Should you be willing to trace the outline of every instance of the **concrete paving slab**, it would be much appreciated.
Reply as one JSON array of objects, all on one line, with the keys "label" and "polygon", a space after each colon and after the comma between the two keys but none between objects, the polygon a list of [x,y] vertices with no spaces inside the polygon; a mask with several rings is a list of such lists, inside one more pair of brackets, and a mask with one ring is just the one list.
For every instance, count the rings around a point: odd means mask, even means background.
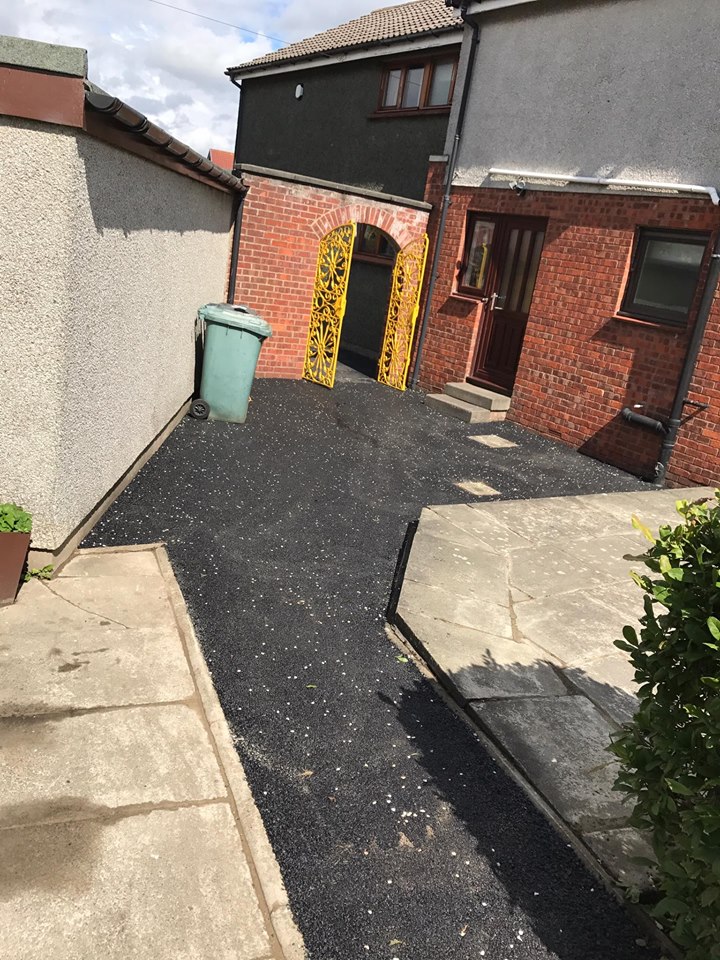
[{"label": "concrete paving slab", "polygon": [[597,831],[584,834],[583,838],[616,880],[625,887],[643,892],[654,889],[652,868],[647,865],[635,862],[638,857],[644,860],[656,861],[649,837],[634,828],[624,827],[619,829]]},{"label": "concrete paving slab", "polygon": [[41,956],[58,960],[129,960],[263,960],[273,955],[230,807],[226,803],[152,813],[113,820],[99,820],[0,830],[0,924],[4,954],[14,960],[38,960]]},{"label": "concrete paving slab", "polygon": [[514,550],[511,555],[510,584],[535,598],[560,594],[584,588],[591,596],[594,589],[611,581],[628,580],[632,563],[624,559],[625,554],[637,552],[637,542],[626,534],[599,538],[595,540],[580,540],[568,543],[562,540],[539,542],[536,546]]},{"label": "concrete paving slab", "polygon": [[[188,699],[194,692],[192,678],[176,630],[164,628],[146,629],[127,629],[116,626],[86,626],[81,630],[51,625],[33,624],[26,634],[18,627],[0,640],[0,716],[33,715],[95,707],[121,706]],[[53,598],[59,607],[69,607],[61,598]],[[162,669],[148,669],[149,663],[162,664]]]},{"label": "concrete paving slab", "polygon": [[593,705],[584,696],[566,696],[557,698],[521,699],[472,705],[472,711],[533,784],[567,822],[582,830],[598,829],[607,821],[623,821],[631,813],[630,809],[612,789],[618,768],[616,762],[606,751],[612,728]]},{"label": "concrete paving slab", "polygon": [[518,444],[506,438],[492,434],[487,434],[468,437],[472,440],[482,445],[492,449],[498,449],[513,448],[518,446]]},{"label": "concrete paving slab", "polygon": [[612,653],[614,641],[622,637],[622,628],[628,621],[622,614],[579,589],[565,594],[528,600],[514,605],[514,611],[518,628],[523,637],[550,653],[565,665],[577,665]]},{"label": "concrete paving slab", "polygon": [[79,817],[87,807],[113,809],[136,804],[208,800],[224,796],[226,791],[209,737],[199,715],[186,705],[127,708],[123,710],[85,714],[61,718],[7,719],[0,721],[0,825],[24,823],[37,818]]},{"label": "concrete paving slab", "polygon": [[99,551],[80,552],[61,568],[58,574],[59,578],[91,577],[148,576],[161,577],[160,570],[153,551],[144,549],[143,550],[113,551],[109,552]]},{"label": "concrete paving slab", "polygon": [[482,546],[486,549],[490,549],[469,530],[463,528],[459,522],[454,522],[452,518],[444,516],[430,508],[423,508],[420,517],[420,536],[429,536],[462,546],[473,547]]},{"label": "concrete paving slab", "polygon": [[[67,957],[75,960],[135,956],[266,958],[282,955],[289,960],[305,958],[304,945],[290,912],[279,868],[248,786],[170,564],[163,550],[149,547],[144,555],[126,549],[71,563],[63,576],[49,584],[33,581],[23,586],[15,606],[0,610],[0,808],[0,940],[12,957]],[[156,831],[145,831],[130,842],[131,854],[119,842],[104,849],[103,842],[119,825],[147,819],[151,809],[162,813],[172,848],[155,843]],[[215,817],[221,805],[233,836],[227,837],[224,825],[182,827],[184,817]],[[160,872],[146,878],[133,856],[138,845],[159,861]],[[190,860],[174,862],[175,850]],[[189,701],[169,705],[168,698]],[[138,889],[141,907],[133,901]]]},{"label": "concrete paving slab", "polygon": [[519,500],[497,502],[487,507],[488,515],[503,523],[511,530],[536,544],[540,544],[560,540],[572,541],[585,536],[596,537],[627,532],[627,525],[624,519],[620,520],[609,514],[599,517],[597,512],[588,509],[585,496],[570,496],[549,498],[531,501],[531,508],[526,501]]},{"label": "concrete paving slab", "polygon": [[647,542],[638,531],[633,530],[629,533],[624,534],[577,540],[572,544],[572,557],[581,563],[595,562],[604,574],[603,586],[615,580],[624,584],[631,582],[630,571],[638,568],[638,562],[630,558],[638,555],[638,547],[643,553]]},{"label": "concrete paving slab", "polygon": [[[640,618],[644,614],[643,592],[629,576],[626,580],[616,582],[593,589],[593,598],[616,611],[620,618],[624,620],[624,625],[637,625]],[[628,569],[643,572],[646,568],[639,562],[630,563]]]},{"label": "concrete paving slab", "polygon": [[590,509],[614,517],[630,527],[633,513],[645,524],[652,529],[666,523],[674,526],[680,522],[680,518],[675,508],[677,501],[682,500],[714,499],[714,487],[694,487],[688,488],[654,490],[650,487],[647,492],[609,493],[587,495],[583,498]]},{"label": "concrete paving slab", "polygon": [[405,574],[407,579],[452,591],[456,590],[466,595],[472,595],[501,605],[508,603],[507,564],[503,558],[490,553],[480,544],[473,547],[459,545],[434,537],[425,537],[419,531],[415,538]]},{"label": "concrete paving slab", "polygon": [[482,481],[474,480],[466,480],[454,484],[459,488],[469,493],[474,496],[482,497],[498,495],[501,492]]},{"label": "concrete paving slab", "polygon": [[447,506],[432,506],[430,509],[474,536],[488,549],[499,554],[511,549],[527,546],[531,544],[529,540],[509,530],[501,521],[496,519],[483,508],[488,508],[491,504],[464,504]]},{"label": "concrete paving slab", "polygon": [[[50,626],[54,629],[84,629],[89,626],[99,627],[103,625],[103,617],[68,603],[51,591],[49,586],[35,578],[21,586],[15,605],[3,607],[0,619],[0,646],[8,637],[17,636],[21,637],[28,633],[43,632]],[[32,617],[28,616],[28,610],[31,606],[33,613]]]},{"label": "concrete paving slab", "polygon": [[174,615],[161,577],[144,575],[95,576],[88,576],[59,578],[48,584],[49,589],[69,603],[111,622],[128,627],[173,627]]},{"label": "concrete paving slab", "polygon": [[628,722],[632,719],[638,707],[636,692],[637,686],[634,680],[634,670],[627,657],[618,650],[616,654],[612,654],[585,664],[581,667],[571,667],[563,671],[568,680],[618,725]]},{"label": "concrete paving slab", "polygon": [[464,701],[503,697],[562,696],[568,691],[551,664],[538,658],[536,650],[525,644],[416,614],[410,625],[426,659],[431,663],[437,673],[445,678]]},{"label": "concrete paving slab", "polygon": [[513,638],[509,608],[471,594],[463,594],[405,579],[398,604],[398,612],[406,622],[411,623],[416,614],[488,633],[508,639]]}]

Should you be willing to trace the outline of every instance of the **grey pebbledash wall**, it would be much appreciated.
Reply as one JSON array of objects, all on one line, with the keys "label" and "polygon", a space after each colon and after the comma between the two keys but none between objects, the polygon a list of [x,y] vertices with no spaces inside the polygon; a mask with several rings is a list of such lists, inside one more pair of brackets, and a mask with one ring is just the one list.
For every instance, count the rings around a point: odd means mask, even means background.
[{"label": "grey pebbledash wall", "polygon": [[193,390],[196,309],[205,302],[223,300],[233,197],[77,131],[46,124],[0,116],[0,208],[3,212],[0,260],[0,385],[0,500],[17,500],[34,515],[33,548],[51,550],[59,547],[180,409]]},{"label": "grey pebbledash wall", "polygon": [[720,4],[715,0],[545,0],[479,16],[481,35],[455,183],[471,186],[483,184],[490,166],[536,171],[718,185],[720,178],[717,126],[717,78],[720,67]]},{"label": "grey pebbledash wall", "polygon": [[[449,114],[375,118],[371,116],[377,109],[384,60],[370,59],[242,80],[239,157],[242,162],[372,189],[413,199],[423,199],[429,156],[442,151]],[[304,86],[302,100],[295,99],[295,88],[301,82]]]}]

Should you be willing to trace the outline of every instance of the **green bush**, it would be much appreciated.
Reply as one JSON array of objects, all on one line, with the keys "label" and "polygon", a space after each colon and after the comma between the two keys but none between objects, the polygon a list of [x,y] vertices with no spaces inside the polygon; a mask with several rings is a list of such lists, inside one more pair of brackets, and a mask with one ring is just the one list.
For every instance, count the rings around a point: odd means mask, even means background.
[{"label": "green bush", "polygon": [[629,654],[639,683],[640,706],[636,716],[614,739],[611,749],[622,763],[616,787],[636,799],[632,823],[651,832],[658,865],[662,898],[653,911],[669,930],[674,940],[686,950],[687,960],[720,960],[720,508],[717,501],[678,502],[677,509],[684,522],[675,527],[662,527],[656,540],[635,518],[633,522],[653,543],[642,559],[650,574],[632,576],[645,592],[640,636],[629,626],[615,645]]},{"label": "green bush", "polygon": [[7,532],[30,533],[32,524],[31,515],[15,504],[9,503],[0,503],[0,533]]}]

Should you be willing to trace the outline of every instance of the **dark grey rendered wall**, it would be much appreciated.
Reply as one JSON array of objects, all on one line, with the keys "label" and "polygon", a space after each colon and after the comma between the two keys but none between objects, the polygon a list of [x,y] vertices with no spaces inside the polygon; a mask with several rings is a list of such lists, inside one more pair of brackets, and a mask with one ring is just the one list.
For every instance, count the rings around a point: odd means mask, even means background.
[{"label": "dark grey rendered wall", "polygon": [[[383,60],[373,59],[242,80],[239,161],[338,182],[360,186],[415,199],[423,199],[429,154],[442,154],[449,114],[371,119],[378,103]],[[294,98],[297,84],[304,83],[304,94],[301,100]]]}]

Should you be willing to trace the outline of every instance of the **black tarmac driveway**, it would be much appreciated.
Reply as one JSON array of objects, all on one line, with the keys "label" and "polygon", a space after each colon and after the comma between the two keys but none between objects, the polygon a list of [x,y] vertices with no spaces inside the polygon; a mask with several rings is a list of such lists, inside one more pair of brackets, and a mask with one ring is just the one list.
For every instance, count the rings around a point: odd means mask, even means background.
[{"label": "black tarmac driveway", "polygon": [[[295,914],[312,960],[393,960],[647,960],[657,953],[514,782],[502,772],[477,738],[385,635],[384,614],[396,561],[408,522],[427,504],[471,501],[455,483],[480,479],[510,499],[636,488],[643,486],[630,477],[506,423],[471,428],[429,411],[418,394],[401,394],[359,377],[348,377],[330,391],[304,382],[262,381],[257,384],[246,426],[185,420],[115,504],[84,545],[112,545],[165,540],[286,883]],[[516,448],[492,450],[468,438],[481,433],[498,433],[517,442]]]}]

